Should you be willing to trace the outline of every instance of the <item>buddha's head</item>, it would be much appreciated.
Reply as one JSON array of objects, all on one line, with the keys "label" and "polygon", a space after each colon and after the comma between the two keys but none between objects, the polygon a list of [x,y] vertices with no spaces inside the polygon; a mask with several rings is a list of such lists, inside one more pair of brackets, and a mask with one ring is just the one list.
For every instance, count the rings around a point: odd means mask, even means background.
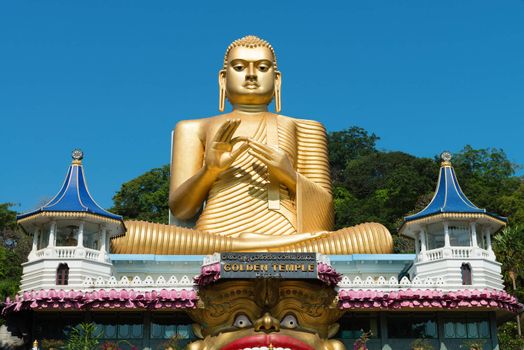
[{"label": "buddha's head", "polygon": [[276,58],[273,48],[268,42],[255,36],[246,36],[233,42],[227,49],[225,54],[223,68],[219,73],[220,100],[219,105],[219,109],[223,112],[226,96],[232,105],[268,105],[275,98],[276,111],[280,112],[280,97],[281,75],[277,69]]},{"label": "buddha's head", "polygon": [[195,334],[202,339],[189,345],[187,350],[221,350],[280,349],[303,350],[344,350],[345,348],[340,341],[329,339],[337,333],[339,327],[336,322],[341,315],[341,311],[335,306],[336,294],[334,289],[316,282],[282,280],[232,280],[218,283],[199,291],[200,300],[204,304],[190,313],[197,323],[194,327]]}]

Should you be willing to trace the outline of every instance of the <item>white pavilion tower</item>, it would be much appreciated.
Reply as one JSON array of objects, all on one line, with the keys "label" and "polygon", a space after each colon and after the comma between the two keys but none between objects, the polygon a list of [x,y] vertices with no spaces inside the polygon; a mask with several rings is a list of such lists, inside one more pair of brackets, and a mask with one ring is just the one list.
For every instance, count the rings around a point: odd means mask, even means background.
[{"label": "white pavilion tower", "polygon": [[23,275],[21,285],[21,291],[45,289],[65,289],[80,288],[86,276],[94,278],[101,277],[106,279],[112,276],[113,266],[109,258],[109,246],[110,238],[126,233],[122,217],[111,213],[101,208],[94,200],[88,191],[82,163],[83,153],[79,150],[74,150],[72,154],[73,160],[69,168],[64,182],[60,190],[54,198],[46,204],[36,210],[17,216],[17,222],[25,231],[33,237],[32,249],[28,257],[28,261],[23,264]]},{"label": "white pavilion tower", "polygon": [[497,262],[492,247],[491,236],[506,225],[507,219],[477,207],[465,196],[461,189],[451,162],[451,155],[448,151],[441,154],[442,161],[436,191],[430,203],[421,211],[413,215],[406,217],[398,233],[415,239],[416,256],[413,267],[409,270],[412,280],[416,275],[421,279],[444,279],[444,288],[449,290],[469,288],[476,289],[486,288],[490,289],[503,290],[503,282],[501,274],[501,265]]}]

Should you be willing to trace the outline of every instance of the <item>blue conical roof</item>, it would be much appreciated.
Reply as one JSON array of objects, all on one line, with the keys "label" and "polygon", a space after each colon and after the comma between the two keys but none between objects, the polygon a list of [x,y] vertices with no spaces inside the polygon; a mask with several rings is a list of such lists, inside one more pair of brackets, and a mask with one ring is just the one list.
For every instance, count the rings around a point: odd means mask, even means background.
[{"label": "blue conical roof", "polygon": [[453,167],[450,161],[451,156],[448,152],[444,152],[442,156],[444,161],[441,164],[438,181],[435,193],[430,203],[422,210],[416,214],[403,218],[406,222],[415,220],[433,215],[445,213],[470,214],[485,214],[506,222],[507,219],[488,212],[484,209],[479,208],[470,201],[463,192],[459,184]]},{"label": "blue conical roof", "polygon": [[83,155],[81,151],[76,150],[72,153],[74,159],[68,170],[65,180],[60,190],[55,197],[46,204],[36,210],[26,213],[17,216],[17,220],[23,219],[33,215],[45,212],[76,212],[87,213],[119,221],[124,219],[120,216],[109,212],[99,206],[92,197],[88,189],[84,174],[82,162]]}]

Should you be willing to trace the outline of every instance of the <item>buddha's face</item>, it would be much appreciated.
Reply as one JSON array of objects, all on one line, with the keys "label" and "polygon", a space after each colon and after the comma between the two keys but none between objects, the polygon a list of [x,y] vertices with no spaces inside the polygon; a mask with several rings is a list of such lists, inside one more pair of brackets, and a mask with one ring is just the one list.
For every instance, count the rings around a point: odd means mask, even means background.
[{"label": "buddha's face", "polygon": [[274,95],[275,88],[275,84],[280,82],[280,74],[275,69],[273,62],[274,58],[271,50],[265,47],[257,47],[253,48],[241,47],[235,47],[230,50],[227,60],[227,68],[220,72],[219,81],[221,85],[225,85],[226,94],[231,104],[236,105],[266,105],[270,103]]},{"label": "buddha's face", "polygon": [[[329,339],[338,329],[338,324],[334,323],[337,311],[331,310],[325,302],[333,296],[324,289],[308,285],[301,282],[282,282],[280,287],[272,288],[270,292],[259,294],[262,288],[255,289],[247,283],[233,281],[221,285],[209,295],[202,295],[206,308],[197,315],[200,320],[197,332],[203,339],[189,345],[187,350],[249,350],[253,349],[262,350],[274,349],[287,350],[345,350],[343,344],[337,340]],[[269,304],[261,305],[260,300],[261,295],[264,299],[273,298]]]}]

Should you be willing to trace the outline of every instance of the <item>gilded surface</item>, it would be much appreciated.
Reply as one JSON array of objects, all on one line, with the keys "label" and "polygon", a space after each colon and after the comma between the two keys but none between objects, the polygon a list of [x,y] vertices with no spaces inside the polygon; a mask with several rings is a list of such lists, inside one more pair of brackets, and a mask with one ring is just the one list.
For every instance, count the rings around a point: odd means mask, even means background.
[{"label": "gilded surface", "polygon": [[392,240],[386,228],[377,223],[367,223],[333,232],[334,213],[328,162],[326,131],[320,122],[293,118],[269,112],[266,107],[274,99],[278,112],[280,108],[281,73],[277,70],[275,53],[268,43],[256,37],[246,37],[236,41],[227,49],[223,69],[219,73],[220,100],[218,108],[223,109],[226,97],[233,106],[233,112],[208,118],[178,122],[173,135],[173,144],[169,204],[172,214],[179,222],[192,223],[193,231],[181,227],[138,222],[126,222],[128,234],[112,241],[114,253],[188,254],[208,254],[218,251],[314,251],[326,254],[387,253],[392,252]]},{"label": "gilded surface", "polygon": [[257,348],[287,348],[305,350],[341,350],[346,349],[340,341],[329,339],[337,333],[339,326],[336,322],[343,313],[336,307],[336,291],[317,282],[274,280],[242,280],[221,282],[199,291],[201,302],[197,309],[190,311],[193,319],[199,323],[194,326],[195,334],[202,339],[187,346],[191,350],[231,350]]}]

